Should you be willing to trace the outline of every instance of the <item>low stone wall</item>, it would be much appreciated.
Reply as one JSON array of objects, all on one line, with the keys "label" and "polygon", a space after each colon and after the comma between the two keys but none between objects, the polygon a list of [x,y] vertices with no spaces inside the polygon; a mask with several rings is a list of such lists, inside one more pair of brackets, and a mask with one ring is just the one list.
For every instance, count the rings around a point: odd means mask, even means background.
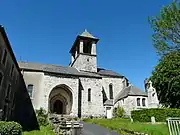
[{"label": "low stone wall", "polygon": [[81,133],[83,126],[80,122],[81,121],[76,121],[72,118],[70,116],[66,116],[53,114],[53,115],[50,116],[49,119],[52,124],[54,128],[54,131],[56,135],[81,135]]}]

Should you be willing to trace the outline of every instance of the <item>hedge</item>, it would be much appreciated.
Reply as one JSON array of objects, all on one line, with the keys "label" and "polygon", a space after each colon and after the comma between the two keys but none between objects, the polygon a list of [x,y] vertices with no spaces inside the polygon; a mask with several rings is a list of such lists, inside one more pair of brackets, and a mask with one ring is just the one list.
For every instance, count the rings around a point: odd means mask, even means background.
[{"label": "hedge", "polygon": [[22,126],[19,124],[15,122],[10,122],[0,121],[0,135],[21,135],[22,133]]},{"label": "hedge", "polygon": [[153,117],[154,115],[156,122],[165,122],[168,117],[180,117],[180,109],[163,108],[159,109],[161,108],[157,108],[155,109],[149,109],[135,110],[131,112],[131,116],[133,120],[133,121],[144,122],[151,122],[151,117]]}]

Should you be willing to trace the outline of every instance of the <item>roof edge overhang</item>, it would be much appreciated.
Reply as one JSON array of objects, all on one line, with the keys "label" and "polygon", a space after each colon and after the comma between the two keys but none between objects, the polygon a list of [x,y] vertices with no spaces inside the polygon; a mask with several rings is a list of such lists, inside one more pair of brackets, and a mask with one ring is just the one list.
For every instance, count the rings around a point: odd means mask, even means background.
[{"label": "roof edge overhang", "polygon": [[100,40],[97,38],[85,37],[80,35],[79,34],[76,38],[75,42],[74,42],[72,47],[69,52],[70,53],[72,53],[74,48],[75,48],[76,44],[77,46],[78,41],[83,40],[91,40],[95,42],[96,43]]},{"label": "roof edge overhang", "polygon": [[98,73],[96,74],[103,76],[101,77],[105,77],[118,78],[123,78],[125,76],[121,76],[111,75],[107,75]]},{"label": "roof edge overhang", "polygon": [[21,68],[20,66],[20,69],[24,71],[27,71],[34,72],[32,71],[37,72],[49,73],[59,75],[67,75],[77,77],[82,77],[95,78],[102,79],[102,78],[100,75],[99,77],[97,76],[83,75],[67,74],[69,73],[65,74],[67,73],[59,73],[50,71],[40,70],[42,69],[39,70],[35,69]]},{"label": "roof edge overhang", "polygon": [[139,96],[148,97],[148,95],[140,95],[142,94],[133,95],[129,94],[128,96]]}]

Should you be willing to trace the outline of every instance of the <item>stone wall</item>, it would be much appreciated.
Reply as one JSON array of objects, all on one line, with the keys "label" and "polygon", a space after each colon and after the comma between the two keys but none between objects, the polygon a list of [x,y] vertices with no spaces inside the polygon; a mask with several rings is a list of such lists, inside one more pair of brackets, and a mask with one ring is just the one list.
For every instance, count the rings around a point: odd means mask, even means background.
[{"label": "stone wall", "polygon": [[91,55],[79,54],[72,65],[70,66],[74,67],[79,70],[94,72],[97,72],[97,60],[96,55]]},{"label": "stone wall", "polygon": [[[119,107],[117,106],[122,107],[123,107],[125,111],[126,115],[130,116],[131,115],[131,111],[133,110],[140,109],[148,108],[148,102],[147,97],[139,96],[129,96],[125,98],[118,101],[115,105],[115,107]],[[142,106],[142,99],[145,98],[146,104],[146,106]],[[140,106],[137,106],[137,98],[140,98]]]},{"label": "stone wall", "polygon": [[[91,115],[96,116],[100,116],[105,115],[104,106],[103,108],[103,103],[102,86],[102,79],[88,78],[80,78],[80,80],[82,84],[83,89],[82,92],[82,109],[81,107],[82,113],[82,117],[86,117]],[[89,103],[88,98],[88,91],[89,87],[91,90],[91,100]]]},{"label": "stone wall", "polygon": [[55,87],[63,84],[67,86],[72,93],[73,98],[72,111],[72,115],[77,116],[78,112],[78,85],[79,87],[78,82],[78,78],[70,77],[61,75],[57,76],[49,74],[45,74],[44,77],[44,82],[43,99],[40,104],[41,104],[41,105],[45,110],[49,111],[49,97],[50,93]]},{"label": "stone wall", "polygon": [[[81,116],[84,117],[92,115],[97,116],[103,116],[106,114],[106,110],[104,106],[103,107],[103,102],[102,87],[104,88],[106,95],[109,100],[109,84],[112,84],[113,88],[113,94],[114,100],[116,96],[123,88],[124,87],[122,78],[103,77],[103,79],[94,78],[80,77],[81,78],[71,76],[46,73],[40,72],[33,72],[25,71],[24,70],[23,75],[27,86],[29,84],[33,84],[34,86],[32,101],[35,109],[40,109],[38,108],[42,107],[47,111],[49,111],[49,96],[51,92],[56,86],[65,85],[69,88],[72,93],[72,102],[73,100],[72,109],[72,113],[71,115],[77,116],[78,114],[78,106],[79,100],[78,102],[79,83],[79,79],[80,79],[83,89],[82,87],[81,93],[82,97],[81,102]],[[88,101],[88,91],[89,87],[91,90],[91,102]]]},{"label": "stone wall", "polygon": [[109,85],[112,84],[113,88],[113,94],[114,100],[118,94],[123,88],[124,87],[123,83],[123,79],[121,78],[117,78],[107,77],[103,77],[102,80],[102,85],[105,91],[106,95],[108,99],[110,98],[109,91]]},{"label": "stone wall", "polygon": [[42,101],[44,96],[43,93],[44,95],[43,89],[44,91],[44,74],[43,72],[27,71],[22,71],[23,77],[25,81],[26,87],[30,84],[34,85],[33,86],[33,88],[31,100],[33,104],[34,109],[39,109],[41,106],[41,101]]}]

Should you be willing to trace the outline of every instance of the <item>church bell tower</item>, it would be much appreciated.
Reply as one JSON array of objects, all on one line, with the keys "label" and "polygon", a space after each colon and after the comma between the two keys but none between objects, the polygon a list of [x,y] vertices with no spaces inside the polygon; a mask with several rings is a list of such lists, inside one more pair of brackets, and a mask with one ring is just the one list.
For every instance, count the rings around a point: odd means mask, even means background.
[{"label": "church bell tower", "polygon": [[70,66],[82,71],[95,72],[97,72],[97,64],[96,49],[96,45],[99,40],[99,39],[93,36],[86,30],[80,35],[78,35],[70,51],[71,55],[71,61]]}]

